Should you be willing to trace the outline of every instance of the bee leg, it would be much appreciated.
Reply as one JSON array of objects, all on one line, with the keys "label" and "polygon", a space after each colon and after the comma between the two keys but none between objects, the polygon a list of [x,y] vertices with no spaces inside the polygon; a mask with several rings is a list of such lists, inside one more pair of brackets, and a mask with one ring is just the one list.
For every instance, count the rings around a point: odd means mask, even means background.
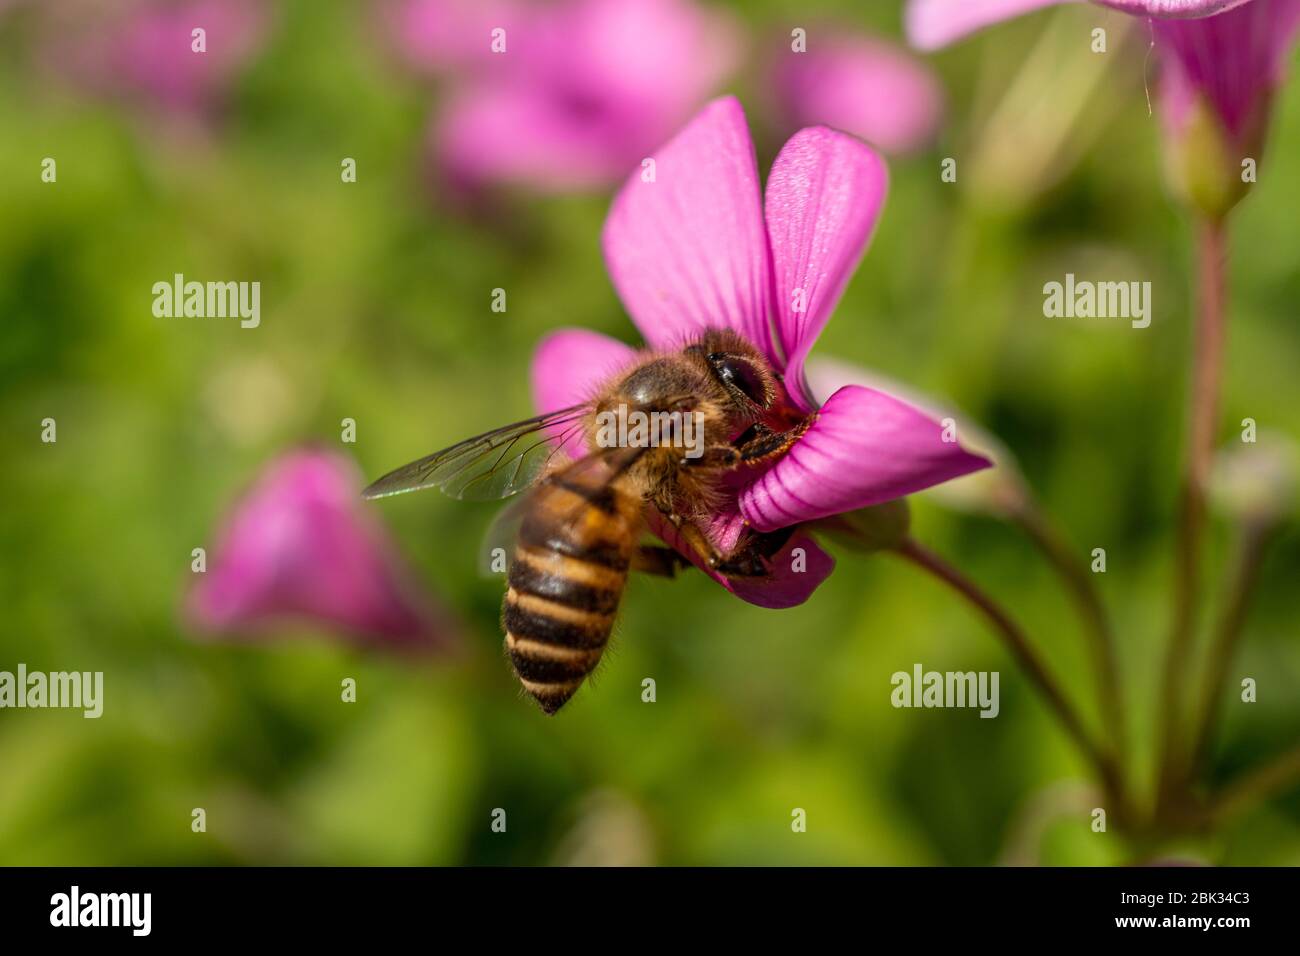
[{"label": "bee leg", "polygon": [[631,562],[632,568],[643,573],[672,578],[676,575],[678,569],[692,566],[689,561],[673,549],[661,546],[643,545],[633,552]]},{"label": "bee leg", "polygon": [[742,461],[740,450],[733,445],[727,444],[721,444],[704,448],[699,456],[694,458],[684,456],[682,464],[687,467],[696,468],[700,467],[725,469],[734,468]]},{"label": "bee leg", "polygon": [[770,532],[755,533],[748,537],[730,554],[714,569],[730,577],[763,577],[771,575],[773,559],[789,541],[796,530],[794,526]]},{"label": "bee leg", "polygon": [[785,534],[786,540],[791,532],[781,531],[748,537],[743,544],[730,554],[720,552],[694,522],[670,509],[661,506],[660,510],[666,520],[673,524],[683,544],[698,556],[706,566],[727,577],[757,578],[771,575],[770,563],[763,547],[756,547],[756,542],[763,542],[770,548],[773,555],[784,544],[784,540],[772,547],[773,537]]},{"label": "bee leg", "polygon": [[802,435],[811,423],[811,418],[787,431],[777,432],[760,422],[751,426],[735,440],[734,445],[740,453],[740,460],[746,464],[757,464],[769,459],[778,457],[786,452]]},{"label": "bee leg", "polygon": [[716,569],[725,559],[723,555],[693,521],[678,513],[669,506],[660,502],[654,503],[665,520],[674,526],[683,545],[697,556],[706,566]]},{"label": "bee leg", "polygon": [[797,529],[795,525],[769,532],[755,532],[748,545],[766,559],[771,559],[783,549],[793,536]]},{"label": "bee leg", "polygon": [[723,558],[713,566],[714,570],[729,578],[758,578],[770,576],[770,568],[761,556],[742,548]]}]

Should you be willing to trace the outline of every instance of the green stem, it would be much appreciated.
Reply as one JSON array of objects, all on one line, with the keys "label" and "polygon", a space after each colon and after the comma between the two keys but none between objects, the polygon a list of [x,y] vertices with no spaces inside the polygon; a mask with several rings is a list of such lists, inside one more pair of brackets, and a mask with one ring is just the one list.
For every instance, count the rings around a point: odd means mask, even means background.
[{"label": "green stem", "polygon": [[1218,720],[1229,669],[1242,633],[1250,600],[1259,576],[1265,551],[1273,530],[1270,524],[1254,523],[1247,526],[1243,535],[1229,597],[1216,631],[1200,695],[1199,721],[1193,740],[1187,772],[1189,780],[1193,780],[1208,758]]},{"label": "green stem", "polygon": [[1023,630],[998,603],[962,573],[939,556],[909,537],[894,548],[895,552],[945,583],[980,611],[993,626],[996,633],[1042,695],[1051,709],[1088,760],[1095,768],[1116,808],[1114,815],[1122,819],[1127,816],[1127,807],[1119,769],[1110,755],[1095,743],[1060,687],[1028,640]]},{"label": "green stem", "polygon": [[1162,721],[1158,806],[1168,806],[1185,776],[1187,753],[1180,745],[1180,730],[1186,725],[1182,691],[1193,645],[1197,617],[1201,554],[1206,522],[1206,500],[1219,412],[1219,397],[1225,334],[1225,279],[1226,229],[1221,221],[1202,222],[1199,237],[1199,314],[1194,338],[1192,376],[1189,400],[1188,442],[1178,524],[1173,619],[1164,662],[1159,713]]},{"label": "green stem", "polygon": [[1213,803],[1211,811],[1214,819],[1220,821],[1246,810],[1275,794],[1300,784],[1300,745],[1279,755],[1273,760],[1248,773],[1236,783],[1228,786]]},{"label": "green stem", "polygon": [[1113,632],[1108,613],[1086,565],[1080,561],[1075,550],[1036,505],[1030,494],[1026,493],[1011,506],[1010,517],[1025,533],[1060,577],[1076,604],[1082,617],[1098,685],[1102,716],[1109,740],[1107,749],[1114,760],[1118,761],[1125,748],[1126,732],[1121,686]]}]

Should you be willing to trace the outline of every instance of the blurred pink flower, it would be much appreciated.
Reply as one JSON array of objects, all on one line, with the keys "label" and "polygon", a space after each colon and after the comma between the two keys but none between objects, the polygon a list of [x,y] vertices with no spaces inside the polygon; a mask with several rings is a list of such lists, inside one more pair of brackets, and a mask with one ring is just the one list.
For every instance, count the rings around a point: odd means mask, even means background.
[{"label": "blurred pink flower", "polygon": [[[633,173],[615,199],[603,231],[603,248],[611,278],[630,315],[651,349],[676,348],[708,327],[729,327],[746,336],[783,374],[790,401],[805,412],[816,412],[816,420],[787,454],[770,467],[741,475],[707,534],[723,552],[731,550],[746,527],[771,532],[875,505],[988,466],[990,462],[942,439],[942,426],[912,406],[871,388],[848,384],[819,404],[805,384],[804,362],[866,246],[887,192],[887,173],[881,158],[861,141],[822,126],[800,130],[786,144],[772,166],[763,201],[752,143],[740,103],[729,97],[714,101],[668,144],[655,151],[656,177],[652,183]],[[542,413],[582,401],[608,376],[633,361],[635,350],[620,342],[586,330],[562,330],[549,335],[538,347],[532,370],[535,399]],[[831,572],[834,561],[802,530],[775,559],[772,579],[732,581],[701,567],[743,599],[762,606],[784,607],[802,603]],[[687,556],[673,528],[648,509],[651,530]],[[807,568],[793,571],[788,557],[794,547],[805,548]]]},{"label": "blurred pink flower", "polygon": [[[735,36],[731,21],[688,0],[564,0],[540,6],[497,0],[481,6],[474,0],[409,0],[396,17],[406,28],[401,47],[430,68],[450,71],[451,87],[430,131],[432,153],[453,184],[469,188],[490,184],[516,184],[546,191],[597,188],[615,183],[680,125],[731,69],[735,58]],[[493,43],[504,44],[504,52],[493,52]]]},{"label": "blurred pink flower", "polygon": [[[123,0],[108,9],[81,4],[62,10],[48,56],[54,60],[56,67],[90,90],[141,100],[144,104],[178,114],[204,114],[216,107],[233,77],[262,44],[270,21],[266,4],[257,0]],[[193,30],[204,29],[204,52],[195,52]]]},{"label": "blurred pink flower", "polygon": [[189,619],[204,632],[253,636],[276,626],[297,621],[313,622],[363,643],[402,649],[450,648],[457,642],[454,624],[414,584],[414,576],[399,556],[385,529],[362,503],[360,475],[350,461],[330,452],[309,449],[287,453],[271,463],[234,506],[218,538],[206,572],[201,574],[187,598]]},{"label": "blurred pink flower", "polygon": [[522,0],[385,0],[381,9],[383,28],[396,51],[409,68],[418,72],[435,75],[472,67],[490,68],[492,31],[499,28],[505,30],[508,39],[513,33],[522,37],[524,31],[538,15],[539,8]]},{"label": "blurred pink flower", "polygon": [[811,37],[806,53],[785,49],[770,76],[778,114],[788,131],[811,125],[825,125],[852,133],[890,154],[904,154],[927,146],[937,133],[943,113],[943,91],[938,79],[929,66],[899,47],[882,39],[826,29]]}]

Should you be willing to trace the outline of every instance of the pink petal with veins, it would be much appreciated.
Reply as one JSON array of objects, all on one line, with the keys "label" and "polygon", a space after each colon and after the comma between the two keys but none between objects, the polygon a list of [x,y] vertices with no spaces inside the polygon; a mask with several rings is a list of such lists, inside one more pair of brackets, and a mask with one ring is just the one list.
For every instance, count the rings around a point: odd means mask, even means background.
[{"label": "pink petal with veins", "polygon": [[651,155],[655,163],[652,180],[639,170],[630,177],[617,195],[603,229],[602,243],[611,279],[632,319],[648,343],[656,347],[676,346],[707,327],[736,328],[775,361],[768,326],[770,272],[754,151],[743,111],[736,99],[728,97],[711,102],[679,134]]},{"label": "pink petal with veins", "polygon": [[798,131],[785,145],[775,161],[767,183],[765,212],[773,265],[777,338],[786,357],[786,383],[793,397],[809,411],[816,407],[803,382],[803,363],[834,308],[865,249],[883,206],[889,180],[884,162],[874,150],[851,136],[821,126]]},{"label": "pink petal with veins", "polygon": [[863,508],[897,498],[991,465],[987,459],[964,450],[959,443],[946,441],[942,425],[912,406],[873,389],[848,384],[832,395],[819,412],[816,421],[783,458],[740,494],[740,510],[757,530],[767,531]]}]

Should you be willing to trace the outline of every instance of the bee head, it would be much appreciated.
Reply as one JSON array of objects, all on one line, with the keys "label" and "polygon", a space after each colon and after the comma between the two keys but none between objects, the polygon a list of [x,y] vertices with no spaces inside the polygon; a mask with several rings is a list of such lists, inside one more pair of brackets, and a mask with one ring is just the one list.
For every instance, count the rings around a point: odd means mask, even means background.
[{"label": "bee head", "polygon": [[778,393],[776,376],[765,356],[742,336],[730,330],[710,330],[702,335],[700,339],[686,348],[685,352],[703,362],[710,378],[726,397],[734,412],[749,415],[768,410],[776,399]]}]

